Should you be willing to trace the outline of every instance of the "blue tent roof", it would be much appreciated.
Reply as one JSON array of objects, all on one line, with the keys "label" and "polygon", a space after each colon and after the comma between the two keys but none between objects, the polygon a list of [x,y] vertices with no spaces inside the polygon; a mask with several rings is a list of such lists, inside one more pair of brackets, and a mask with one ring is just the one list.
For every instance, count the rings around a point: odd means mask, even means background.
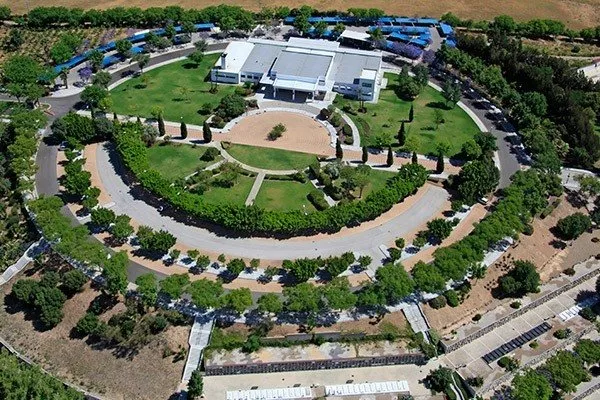
[{"label": "blue tent roof", "polygon": [[454,31],[452,27],[449,25],[444,23],[440,23],[439,27],[443,36],[447,36],[452,35]]},{"label": "blue tent roof", "polygon": [[445,43],[448,47],[452,47],[452,48],[456,47],[457,44],[455,40],[453,39],[447,39],[445,42]]},{"label": "blue tent roof", "polygon": [[433,18],[418,18],[416,23],[418,24],[429,25],[434,25],[438,24],[439,21],[437,19]]}]

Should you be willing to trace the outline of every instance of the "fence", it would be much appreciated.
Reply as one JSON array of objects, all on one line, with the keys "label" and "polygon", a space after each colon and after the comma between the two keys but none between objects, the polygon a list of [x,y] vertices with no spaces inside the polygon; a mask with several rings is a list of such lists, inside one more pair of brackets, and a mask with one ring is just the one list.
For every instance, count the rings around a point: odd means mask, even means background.
[{"label": "fence", "polygon": [[424,365],[427,361],[423,354],[402,354],[404,355],[389,356],[367,357],[348,359],[338,359],[282,362],[271,362],[256,364],[213,365],[205,365],[205,374],[209,376],[216,375],[226,375],[260,373],[301,371],[309,370],[330,369],[357,368],[377,366],[412,364]]},{"label": "fence", "polygon": [[442,343],[445,353],[453,352],[490,332],[498,327],[507,323],[513,319],[518,317],[567,291],[568,291],[586,281],[599,275],[600,273],[600,268],[596,268],[596,269],[585,274],[566,285],[544,295],[521,308],[503,317],[497,321],[473,333],[462,339],[450,344],[443,342]]}]

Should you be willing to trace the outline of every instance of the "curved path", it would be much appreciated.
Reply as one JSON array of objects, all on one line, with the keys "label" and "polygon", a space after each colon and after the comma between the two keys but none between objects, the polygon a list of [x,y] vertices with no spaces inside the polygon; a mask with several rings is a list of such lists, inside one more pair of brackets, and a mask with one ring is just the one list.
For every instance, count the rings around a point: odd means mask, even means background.
[{"label": "curved path", "polygon": [[174,233],[182,244],[194,248],[209,250],[214,253],[222,253],[237,257],[277,260],[336,255],[349,251],[370,255],[376,262],[384,257],[379,247],[411,232],[438,213],[448,196],[445,190],[436,186],[428,185],[422,197],[404,212],[368,230],[354,229],[346,235],[322,235],[281,240],[269,238],[236,238],[221,236],[206,229],[188,225],[161,214],[157,209],[135,196],[132,192],[137,190],[124,183],[120,175],[122,171],[117,157],[111,157],[112,151],[107,149],[108,146],[98,146],[96,157],[98,172],[103,186],[115,205],[110,208],[118,214],[127,214],[137,221],[156,229],[165,229]]},{"label": "curved path", "polygon": [[[389,241],[385,238],[398,237],[411,230],[417,221],[421,222],[430,218],[431,210],[435,210],[446,197],[439,188],[430,188],[418,204],[427,204],[427,207],[411,207],[408,212],[364,233],[351,234],[343,237],[329,238],[316,238],[305,240],[289,240],[284,243],[273,239],[247,238],[234,239],[219,236],[208,231],[178,223],[170,218],[161,216],[156,209],[141,201],[134,199],[130,192],[130,188],[125,185],[108,159],[108,154],[104,152],[104,157],[100,154],[100,159],[107,163],[107,168],[100,168],[103,173],[103,179],[115,203],[115,212],[129,214],[139,221],[156,228],[168,227],[177,234],[182,242],[194,247],[210,245],[216,253],[221,249],[230,254],[238,254],[245,257],[274,258],[314,257],[320,254],[330,254],[340,251],[373,251],[374,247]],[[38,150],[36,161],[39,168],[36,174],[36,189],[38,194],[53,195],[60,193],[56,168],[57,156],[57,146],[42,143]],[[504,148],[506,136],[493,131],[494,124],[481,111],[466,102],[470,109],[477,114],[498,138],[501,168],[501,186],[506,185],[511,175],[520,168],[518,160],[508,147]],[[80,101],[79,94],[57,98],[49,97],[41,100],[52,105],[51,121],[68,112]],[[186,48],[155,56],[150,59],[149,67],[175,60],[192,52],[194,48]],[[111,72],[113,84],[139,68],[134,64]],[[128,279],[133,280],[141,274],[153,271],[131,260]],[[227,42],[209,45],[208,51],[225,50]],[[63,212],[77,223],[77,220],[65,205]],[[45,133],[47,137],[50,133],[49,127]],[[249,247],[253,249],[250,255],[248,251]]]}]

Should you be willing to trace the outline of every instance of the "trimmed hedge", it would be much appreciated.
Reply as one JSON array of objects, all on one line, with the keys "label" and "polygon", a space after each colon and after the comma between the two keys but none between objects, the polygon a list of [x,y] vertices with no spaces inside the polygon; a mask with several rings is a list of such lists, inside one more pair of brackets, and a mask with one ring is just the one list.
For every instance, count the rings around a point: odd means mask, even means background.
[{"label": "trimmed hedge", "polygon": [[324,210],[329,208],[329,205],[325,199],[323,195],[319,190],[316,189],[312,191],[307,195],[307,199],[314,205],[317,210]]},{"label": "trimmed hedge", "polygon": [[116,144],[124,163],[137,178],[140,184],[146,189],[200,220],[208,221],[239,232],[269,235],[299,235],[338,231],[345,226],[356,226],[362,222],[374,219],[408,196],[415,193],[426,181],[428,174],[425,168],[419,165],[409,164],[402,167],[398,174],[388,180],[386,187],[370,194],[362,200],[336,206],[323,211],[305,214],[300,210],[286,211],[268,211],[255,206],[246,207],[237,205],[208,203],[199,195],[184,191],[160,175],[159,171],[152,169],[148,160],[147,149],[141,139],[141,127],[133,122],[119,126],[115,135]]}]

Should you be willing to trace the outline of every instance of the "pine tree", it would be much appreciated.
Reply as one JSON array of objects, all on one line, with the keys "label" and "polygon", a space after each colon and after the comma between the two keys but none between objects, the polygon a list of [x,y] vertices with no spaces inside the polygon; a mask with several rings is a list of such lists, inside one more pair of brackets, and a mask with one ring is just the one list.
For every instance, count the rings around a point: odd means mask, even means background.
[{"label": "pine tree", "polygon": [[414,107],[411,103],[411,107],[410,107],[408,120],[409,122],[413,122],[414,118]]},{"label": "pine tree", "polygon": [[365,145],[362,149],[362,161],[363,163],[367,163],[369,154],[368,151],[368,149]]},{"label": "pine tree", "polygon": [[113,119],[114,121],[118,121],[118,118],[116,113],[114,111],[113,115]]},{"label": "pine tree", "polygon": [[341,144],[341,143],[338,138],[336,145],[336,159],[341,160],[343,159],[343,150]]},{"label": "pine tree", "polygon": [[405,125],[404,121],[402,121],[400,129],[398,133],[398,142],[400,147],[404,146],[406,140],[406,136]]},{"label": "pine tree", "polygon": [[212,132],[208,122],[205,121],[203,125],[203,138],[205,142],[206,143],[210,143],[212,140]]},{"label": "pine tree", "polygon": [[414,151],[413,150],[412,157],[412,164],[418,164],[418,160],[417,153]]},{"label": "pine tree", "polygon": [[199,398],[203,392],[203,379],[200,370],[197,369],[192,372],[190,379],[188,383],[188,391],[187,393],[190,398],[193,399]]},{"label": "pine tree", "polygon": [[444,161],[444,157],[443,153],[438,153],[436,168],[436,173],[440,174],[444,172],[444,168],[445,166]]},{"label": "pine tree", "polygon": [[163,137],[166,133],[166,131],[164,121],[162,115],[159,115],[158,120],[158,126],[159,136]]},{"label": "pine tree", "polygon": [[188,135],[187,127],[184,121],[182,121],[180,127],[180,131],[181,137],[182,139],[186,139]]},{"label": "pine tree", "polygon": [[139,116],[137,116],[136,121],[137,124],[140,125],[142,124],[141,120]]},{"label": "pine tree", "polygon": [[394,155],[391,146],[389,146],[388,149],[388,151],[386,163],[387,167],[391,167],[393,165],[394,161]]}]

